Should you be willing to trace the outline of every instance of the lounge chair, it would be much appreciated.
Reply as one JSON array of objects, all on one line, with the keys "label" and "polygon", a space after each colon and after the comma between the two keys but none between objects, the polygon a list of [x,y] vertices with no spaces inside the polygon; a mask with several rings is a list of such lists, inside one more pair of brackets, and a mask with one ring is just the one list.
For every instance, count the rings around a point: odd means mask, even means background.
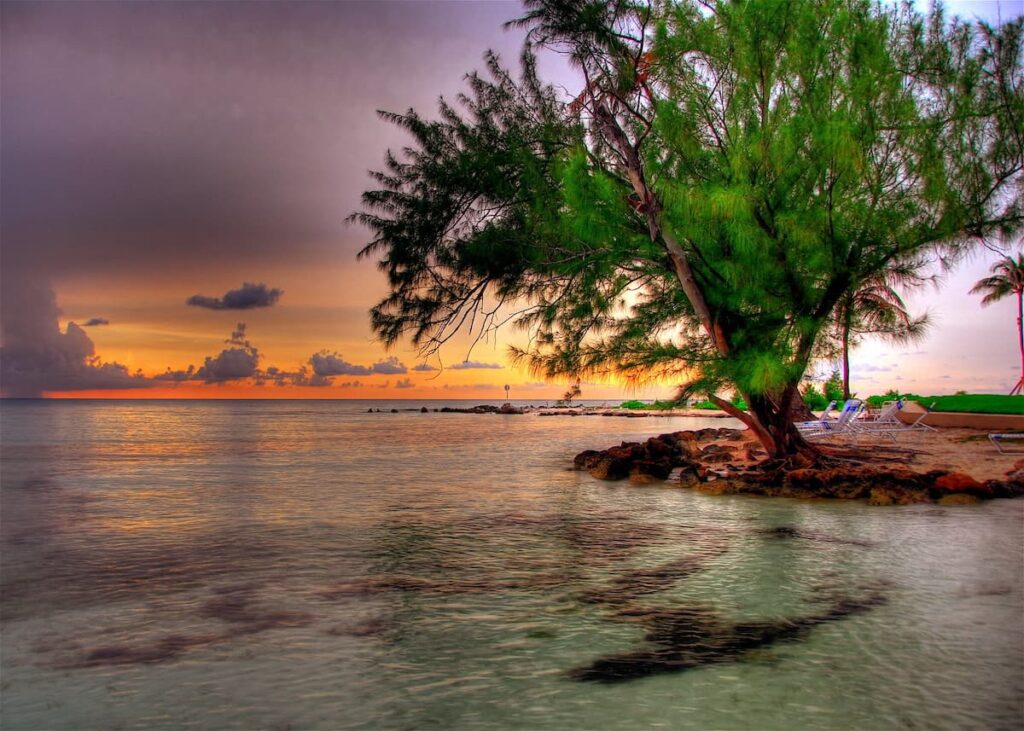
[{"label": "lounge chair", "polygon": [[923,420],[931,413],[930,408],[934,406],[934,402],[920,414],[915,421],[908,425],[900,421],[896,417],[897,412],[902,409],[903,401],[897,401],[888,406],[879,416],[876,420],[856,423],[852,425],[853,430],[862,434],[882,436],[886,436],[895,441],[897,436],[921,429],[932,431],[937,431],[934,427],[925,424]]},{"label": "lounge chair", "polygon": [[993,434],[989,434],[989,439],[1001,454],[1011,454],[1024,452],[1024,450],[1005,451],[1002,446],[1001,442],[1011,440],[1020,440],[1024,439],[1024,433],[997,433]]},{"label": "lounge chair", "polygon": [[819,429],[822,424],[833,422],[830,415],[837,403],[834,399],[827,406],[818,419],[810,421],[800,422],[794,423],[798,430],[802,431],[815,431]]},{"label": "lounge chair", "polygon": [[859,399],[850,399],[845,404],[838,418],[833,422],[820,422],[820,426],[816,429],[800,430],[805,439],[833,438],[855,432],[852,426],[856,418],[864,408],[864,404]]},{"label": "lounge chair", "polygon": [[903,407],[903,400],[896,400],[884,404],[882,410],[873,418],[863,419],[859,421],[859,426],[871,428],[878,427],[889,427],[901,424],[896,415]]}]

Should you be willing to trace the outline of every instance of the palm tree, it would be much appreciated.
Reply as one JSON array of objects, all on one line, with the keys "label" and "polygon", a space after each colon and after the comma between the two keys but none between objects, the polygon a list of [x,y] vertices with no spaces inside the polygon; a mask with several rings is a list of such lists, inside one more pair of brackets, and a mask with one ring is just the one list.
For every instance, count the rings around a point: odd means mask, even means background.
[{"label": "palm tree", "polygon": [[1021,376],[1009,395],[1024,393],[1024,321],[1024,276],[1024,254],[1018,254],[1016,259],[1008,256],[992,266],[992,276],[979,280],[970,291],[971,294],[984,294],[981,304],[986,306],[1002,299],[1012,293],[1016,294],[1018,302],[1018,314],[1017,321],[1021,361]]},{"label": "palm tree", "polygon": [[843,396],[845,400],[850,398],[850,351],[864,335],[874,335],[892,343],[903,344],[921,339],[926,333],[930,323],[927,313],[916,318],[910,314],[896,287],[906,288],[921,285],[930,279],[917,274],[916,264],[909,262],[892,264],[880,275],[864,281],[858,288],[850,290],[840,301],[834,310],[833,336],[841,351]]}]

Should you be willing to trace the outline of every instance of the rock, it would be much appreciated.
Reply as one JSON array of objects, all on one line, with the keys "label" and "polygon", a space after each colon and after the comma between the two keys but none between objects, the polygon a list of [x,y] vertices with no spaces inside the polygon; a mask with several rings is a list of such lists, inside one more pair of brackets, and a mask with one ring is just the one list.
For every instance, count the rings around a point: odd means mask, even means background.
[{"label": "rock", "polygon": [[574,456],[574,466],[578,469],[588,469],[599,461],[602,457],[602,453],[595,450],[586,450]]},{"label": "rock", "polygon": [[595,462],[588,470],[589,474],[597,479],[613,481],[624,479],[629,475],[631,465],[630,460],[623,458],[616,458],[605,455]]},{"label": "rock", "polygon": [[367,411],[367,413],[373,413],[373,408],[369,408]]},{"label": "rock", "polygon": [[934,488],[948,492],[961,492],[973,490],[986,490],[984,485],[968,475],[954,472],[945,474],[938,477],[934,483]]},{"label": "rock", "polygon": [[727,464],[733,461],[733,455],[726,453],[718,453],[707,456],[700,457],[701,461],[706,464]]},{"label": "rock", "polygon": [[668,458],[656,460],[640,460],[634,461],[630,470],[630,479],[632,480],[634,476],[639,476],[652,478],[655,480],[664,480],[668,478],[672,470],[673,466],[672,461]]},{"label": "rock", "polygon": [[684,466],[679,476],[679,483],[682,488],[693,488],[700,484],[701,479],[696,467],[692,465]]},{"label": "rock", "polygon": [[755,462],[764,460],[767,456],[767,452],[762,448],[758,446],[751,445],[746,448],[744,454],[746,460]]},{"label": "rock", "polygon": [[421,413],[428,413],[428,411],[427,407],[423,406],[420,410]]},{"label": "rock", "polygon": [[629,481],[634,484],[644,485],[649,484],[654,484],[664,482],[664,478],[660,478],[656,476],[638,472],[630,472]]},{"label": "rock", "polygon": [[989,489],[992,498],[1012,498],[1024,496],[1024,480],[1020,479],[1010,479],[1008,480],[989,480],[984,483],[985,487]]},{"label": "rock", "polygon": [[516,407],[509,403],[505,403],[499,408],[497,413],[504,414],[518,414],[520,415],[524,413],[523,409]]},{"label": "rock", "polygon": [[975,495],[966,493],[953,493],[942,496],[937,502],[941,505],[965,505],[978,503],[981,499]]},{"label": "rock", "polygon": [[391,413],[398,413],[398,409],[393,408],[392,410],[391,408]]},{"label": "rock", "polygon": [[654,437],[644,442],[645,451],[650,459],[659,460],[663,459],[672,460],[676,454],[676,446],[674,442],[669,442],[659,437]]},{"label": "rock", "polygon": [[880,486],[871,488],[867,503],[876,506],[904,505],[931,502],[927,492]]}]

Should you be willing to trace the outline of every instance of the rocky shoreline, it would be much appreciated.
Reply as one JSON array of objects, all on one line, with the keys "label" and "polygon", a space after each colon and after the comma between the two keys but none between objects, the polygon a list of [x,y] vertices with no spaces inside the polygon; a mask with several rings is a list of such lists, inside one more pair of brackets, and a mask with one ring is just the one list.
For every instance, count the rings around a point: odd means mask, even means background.
[{"label": "rocky shoreline", "polygon": [[797,498],[866,500],[869,505],[904,505],[917,503],[970,504],[988,499],[1024,496],[1024,460],[1017,461],[1002,477],[981,481],[961,471],[945,469],[914,470],[881,456],[869,462],[851,460],[839,467],[795,469],[784,471],[765,469],[762,463],[766,456],[759,444],[739,429],[708,429],[663,434],[641,442],[625,442],[605,450],[585,450],[574,457],[574,466],[598,479],[611,481],[624,480],[641,484],[663,482],[709,494],[739,494]]},{"label": "rocky shoreline", "polygon": [[530,405],[524,406],[514,406],[507,402],[501,406],[481,405],[471,407],[411,408],[393,408],[389,409],[369,408],[365,413],[392,413],[409,412],[432,413],[495,414],[530,414],[546,417],[557,416],[578,417],[599,416],[603,417],[642,418],[694,417],[709,418],[731,418],[727,413],[717,410],[689,409],[655,410],[634,410],[602,406],[568,407],[555,407]]}]

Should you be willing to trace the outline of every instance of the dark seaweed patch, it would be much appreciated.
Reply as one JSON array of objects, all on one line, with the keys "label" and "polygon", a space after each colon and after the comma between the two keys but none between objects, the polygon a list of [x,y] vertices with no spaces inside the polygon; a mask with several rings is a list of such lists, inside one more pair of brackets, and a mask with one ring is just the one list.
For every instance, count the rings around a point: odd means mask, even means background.
[{"label": "dark seaweed patch", "polygon": [[244,586],[217,590],[217,597],[205,603],[199,613],[206,618],[217,619],[232,625],[232,631],[225,636],[257,633],[281,627],[294,627],[305,626],[314,620],[313,616],[307,613],[287,610],[269,610],[256,604],[251,586]]},{"label": "dark seaweed patch", "polygon": [[649,569],[637,569],[614,580],[610,586],[585,592],[579,597],[582,602],[592,604],[621,605],[642,596],[659,592],[671,587],[682,579],[705,570],[711,561],[726,551],[723,547],[708,547],[698,554],[686,556]]},{"label": "dark seaweed patch", "polygon": [[382,617],[373,617],[344,624],[336,625],[327,629],[326,633],[331,636],[368,637],[379,637],[392,633],[395,629],[395,624],[393,620]]},{"label": "dark seaweed patch", "polygon": [[198,613],[204,618],[220,620],[227,625],[225,631],[199,635],[172,634],[158,639],[130,644],[107,645],[99,647],[72,661],[60,666],[73,669],[104,666],[151,664],[173,660],[186,652],[199,647],[225,642],[241,637],[280,628],[306,626],[314,620],[313,614],[284,610],[267,610],[254,602],[253,586],[236,586],[214,590],[215,597],[202,605]]},{"label": "dark seaweed patch", "polygon": [[801,530],[790,526],[781,526],[776,528],[760,529],[756,533],[772,538],[783,539],[799,539],[863,547],[869,547],[873,544],[868,542],[850,539],[845,539],[818,532]]},{"label": "dark seaweed patch", "polygon": [[570,675],[574,680],[610,683],[631,680],[667,672],[677,672],[712,664],[737,661],[752,651],[779,643],[802,639],[817,626],[864,612],[885,602],[881,594],[870,594],[861,599],[845,599],[837,601],[826,612],[774,622],[726,623],[706,608],[685,608],[658,610],[634,609],[618,613],[620,618],[643,622],[647,628],[646,639],[650,647],[631,652],[603,657],[584,667],[571,671]]},{"label": "dark seaweed patch", "polygon": [[135,645],[109,645],[100,647],[90,652],[81,659],[64,666],[72,669],[106,666],[149,664],[163,662],[174,659],[190,649],[211,644],[222,638],[218,635],[180,635],[176,634],[164,637],[154,642]]},{"label": "dark seaweed patch", "polygon": [[491,594],[507,591],[527,591],[556,588],[567,584],[577,578],[573,572],[549,572],[551,573],[527,575],[522,578],[504,579],[485,577],[474,579],[446,579],[436,580],[414,576],[390,574],[372,577],[362,577],[338,582],[320,591],[317,595],[328,601],[333,601],[391,593],[416,593],[425,595],[482,594]]}]

